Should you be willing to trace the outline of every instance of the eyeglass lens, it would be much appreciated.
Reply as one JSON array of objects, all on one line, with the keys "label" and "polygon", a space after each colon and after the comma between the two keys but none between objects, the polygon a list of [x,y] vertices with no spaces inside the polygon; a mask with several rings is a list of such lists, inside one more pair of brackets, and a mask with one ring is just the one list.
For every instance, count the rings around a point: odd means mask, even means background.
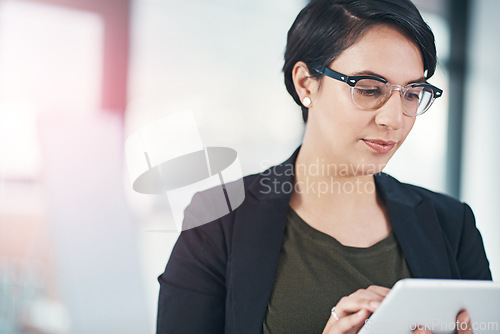
[{"label": "eyeglass lens", "polygon": [[[355,105],[362,109],[376,109],[382,106],[388,99],[391,93],[391,88],[386,84],[380,81],[369,79],[363,79],[358,81],[352,89],[352,98]],[[405,112],[409,115],[419,115],[426,111],[429,108],[433,101],[433,92],[431,87],[419,85],[414,86],[408,85],[401,93],[401,98]]]}]

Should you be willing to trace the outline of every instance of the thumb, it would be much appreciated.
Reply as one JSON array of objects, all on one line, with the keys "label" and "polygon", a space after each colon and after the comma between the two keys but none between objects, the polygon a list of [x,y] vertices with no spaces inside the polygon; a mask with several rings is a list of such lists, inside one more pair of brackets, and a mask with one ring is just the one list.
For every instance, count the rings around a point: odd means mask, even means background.
[{"label": "thumb", "polygon": [[472,329],[471,320],[469,313],[467,311],[463,310],[457,316],[457,324],[456,322],[457,328],[457,333],[460,334],[471,334],[473,333]]}]

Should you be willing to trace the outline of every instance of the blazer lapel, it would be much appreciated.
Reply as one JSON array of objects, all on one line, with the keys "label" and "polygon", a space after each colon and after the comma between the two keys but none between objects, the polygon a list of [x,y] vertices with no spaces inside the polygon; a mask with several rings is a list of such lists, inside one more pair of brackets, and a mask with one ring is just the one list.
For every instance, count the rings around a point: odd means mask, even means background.
[{"label": "blazer lapel", "polygon": [[452,277],[447,256],[446,248],[438,218],[432,204],[428,201],[422,199],[420,195],[390,176],[382,173],[375,176],[377,189],[385,201],[390,221],[395,234],[401,248],[414,278],[450,278]]},{"label": "blazer lapel", "polygon": [[286,223],[286,218],[293,182],[293,170],[298,150],[284,163],[274,167],[260,175],[252,184],[248,185],[250,200],[236,211],[231,262],[231,271],[230,276],[231,291],[229,303],[233,317],[231,326],[234,333],[261,333],[268,302],[272,291]]}]

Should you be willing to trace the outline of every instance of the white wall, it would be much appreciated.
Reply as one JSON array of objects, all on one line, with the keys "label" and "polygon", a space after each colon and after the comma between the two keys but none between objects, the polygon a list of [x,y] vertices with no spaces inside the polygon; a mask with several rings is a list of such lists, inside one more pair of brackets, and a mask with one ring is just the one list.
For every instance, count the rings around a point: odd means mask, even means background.
[{"label": "white wall", "polygon": [[496,0],[473,0],[472,4],[468,70],[464,142],[463,171],[462,179],[463,183],[462,194],[463,200],[469,203],[473,209],[476,216],[477,224],[483,236],[487,254],[489,258],[494,280],[500,280],[500,176],[499,172],[500,162],[499,130],[500,124],[500,104],[499,95],[500,67],[498,61],[500,57],[500,2]]}]

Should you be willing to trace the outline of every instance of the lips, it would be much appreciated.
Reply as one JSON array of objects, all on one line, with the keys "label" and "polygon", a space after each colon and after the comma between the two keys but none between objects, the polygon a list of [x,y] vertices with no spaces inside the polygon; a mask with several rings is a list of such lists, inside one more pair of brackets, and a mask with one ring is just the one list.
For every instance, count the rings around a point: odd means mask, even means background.
[{"label": "lips", "polygon": [[379,139],[362,139],[365,144],[369,147],[375,151],[379,153],[387,153],[393,149],[396,146],[397,142],[393,141],[387,141]]}]

